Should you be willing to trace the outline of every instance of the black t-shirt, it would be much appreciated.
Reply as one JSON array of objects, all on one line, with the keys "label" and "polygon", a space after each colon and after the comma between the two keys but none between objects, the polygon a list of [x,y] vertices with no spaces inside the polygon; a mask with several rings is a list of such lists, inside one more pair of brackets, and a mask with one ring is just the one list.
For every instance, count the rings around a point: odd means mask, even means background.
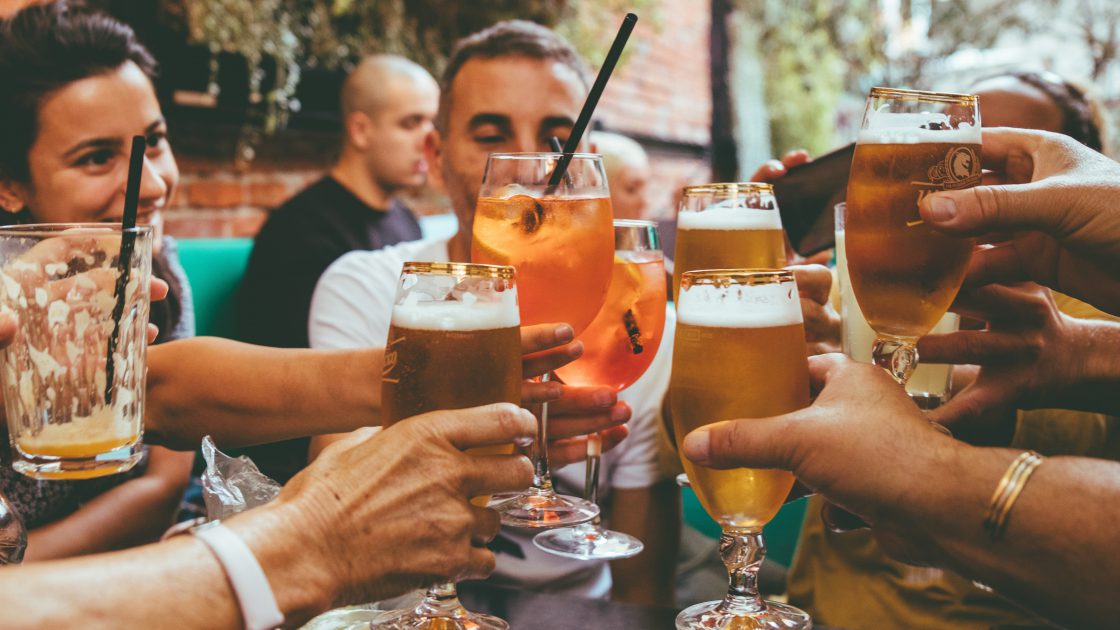
[{"label": "black t-shirt", "polygon": [[[331,263],[350,251],[379,249],[386,246],[422,238],[419,223],[406,206],[394,200],[386,211],[368,206],[328,174],[272,212],[257,236],[237,298],[237,328],[239,340],[265,346],[308,348],[308,323],[311,299],[318,279]],[[265,474],[283,483],[306,465],[309,440],[305,438],[244,449]]]},{"label": "black t-shirt", "polygon": [[237,316],[238,338],[246,342],[273,347],[308,347],[308,323],[311,298],[318,279],[330,264],[346,253],[356,250],[375,250],[389,245],[421,238],[420,226],[412,213],[402,204],[394,200],[387,210],[371,208],[328,174],[272,212],[256,238],[245,275],[238,293]]}]

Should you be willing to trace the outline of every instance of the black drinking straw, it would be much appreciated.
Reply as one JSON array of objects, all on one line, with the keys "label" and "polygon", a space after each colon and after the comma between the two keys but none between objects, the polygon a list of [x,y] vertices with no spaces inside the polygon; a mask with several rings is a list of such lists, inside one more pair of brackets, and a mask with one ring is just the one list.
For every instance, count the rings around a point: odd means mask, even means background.
[{"label": "black drinking straw", "polygon": [[547,189],[551,192],[559,185],[569,166],[573,154],[581,141],[599,100],[628,40],[638,19],[634,13],[627,13],[612,45],[569,136],[558,164],[554,170]]},{"label": "black drinking straw", "polygon": [[116,301],[112,314],[113,330],[108,342],[106,361],[106,383],[105,398],[106,404],[112,404],[112,395],[114,376],[114,363],[113,358],[117,345],[120,332],[120,321],[124,312],[126,287],[130,276],[131,262],[135,241],[135,231],[144,158],[146,146],[146,140],[144,136],[137,135],[132,137],[124,210],[121,226],[121,242],[118,260],[118,277],[115,289]]},{"label": "black drinking straw", "polygon": [[[563,148],[557,136],[551,136],[549,140],[549,145],[553,152],[558,153],[563,153]],[[571,184],[571,175],[566,173],[563,174],[563,179],[566,184]]]}]

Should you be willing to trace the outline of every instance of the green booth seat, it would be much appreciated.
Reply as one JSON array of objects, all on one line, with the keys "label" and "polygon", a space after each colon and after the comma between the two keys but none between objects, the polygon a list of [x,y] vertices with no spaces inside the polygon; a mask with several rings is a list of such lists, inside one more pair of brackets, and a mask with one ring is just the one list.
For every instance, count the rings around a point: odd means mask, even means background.
[{"label": "green booth seat", "polygon": [[[787,567],[791,566],[806,509],[807,499],[802,498],[784,505],[772,521],[764,527],[767,552],[766,557]],[[682,509],[685,523],[709,537],[718,539],[721,531],[719,525],[709,517],[691,488],[682,488]]]},{"label": "green booth seat", "polygon": [[254,240],[250,238],[197,238],[177,240],[180,258],[191,285],[196,323],[196,333],[200,336],[214,336],[235,339],[235,311],[236,293],[246,269]]}]

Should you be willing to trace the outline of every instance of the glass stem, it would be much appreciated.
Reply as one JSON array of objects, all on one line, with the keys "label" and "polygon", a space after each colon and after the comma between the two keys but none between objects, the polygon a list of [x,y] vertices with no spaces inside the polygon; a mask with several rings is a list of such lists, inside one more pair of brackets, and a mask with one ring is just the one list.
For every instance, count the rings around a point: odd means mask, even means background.
[{"label": "glass stem", "polygon": [[[548,403],[546,402],[541,405],[540,417],[538,423],[538,432],[534,462],[534,470],[533,487],[531,491],[535,490],[539,494],[553,494],[553,486],[550,471],[548,451]],[[540,377],[540,382],[547,382],[551,380],[551,373],[547,373]]]},{"label": "glass stem", "polygon": [[[588,435],[586,458],[586,466],[584,499],[598,506],[598,490],[602,448],[600,435],[596,432]],[[590,527],[599,525],[601,521],[601,516],[596,514],[596,517],[586,525]]]},{"label": "glass stem", "polygon": [[726,611],[738,613],[747,613],[760,611],[766,607],[758,591],[758,573],[765,555],[765,545],[761,529],[726,527],[722,533],[719,547],[721,556],[729,575],[729,586],[727,595],[721,605]]},{"label": "glass stem", "polygon": [[919,358],[915,340],[892,337],[877,337],[872,347],[872,358],[874,363],[885,370],[900,384],[905,385],[916,368]]},{"label": "glass stem", "polygon": [[414,612],[419,615],[430,617],[465,618],[469,615],[468,611],[462,606],[457,597],[457,588],[454,582],[435,584],[428,589],[423,599],[417,606]]}]

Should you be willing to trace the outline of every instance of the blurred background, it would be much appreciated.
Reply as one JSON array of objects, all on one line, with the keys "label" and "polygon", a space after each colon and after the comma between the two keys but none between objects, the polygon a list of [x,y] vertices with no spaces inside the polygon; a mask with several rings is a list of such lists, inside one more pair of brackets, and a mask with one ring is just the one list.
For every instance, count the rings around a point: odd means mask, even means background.
[{"label": "blurred background", "polygon": [[[335,0],[95,0],[90,2],[131,23],[162,64],[159,85],[183,177],[167,220],[168,232],[182,236],[253,236],[268,212],[312,181],[334,160],[339,134],[338,89],[353,61],[370,52],[400,53],[424,65],[438,78],[453,41],[499,20],[518,17],[553,26],[574,42],[596,70],[624,12],[633,10],[642,18],[598,109],[596,128],[624,133],[640,142],[650,155],[653,177],[649,195],[654,212],[671,217],[675,192],[688,183],[746,178],[765,160],[797,147],[818,155],[853,140],[868,88],[879,85],[964,92],[975,79],[1003,71],[1047,70],[1085,85],[1102,101],[1109,128],[1116,128],[1120,103],[1120,5],[1117,0],[787,0]],[[447,212],[440,190],[417,190],[408,204],[421,215]]]}]

